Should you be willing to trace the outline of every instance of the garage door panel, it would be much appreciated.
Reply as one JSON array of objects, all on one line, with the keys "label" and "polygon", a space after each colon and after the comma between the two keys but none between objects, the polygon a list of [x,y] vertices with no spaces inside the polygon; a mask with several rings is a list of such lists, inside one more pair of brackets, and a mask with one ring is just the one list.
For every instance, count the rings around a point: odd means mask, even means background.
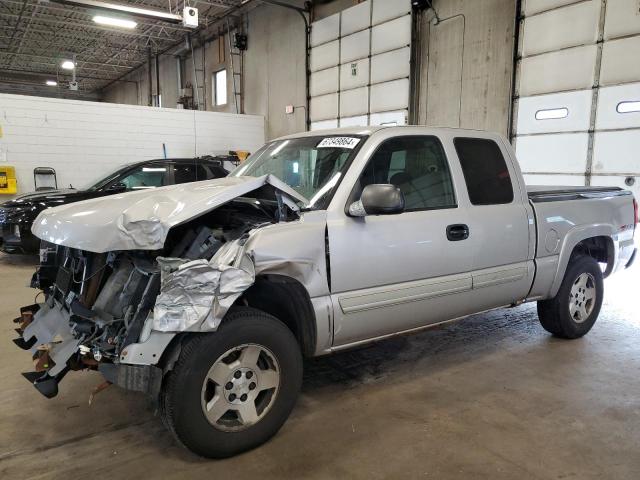
[{"label": "garage door panel", "polygon": [[344,63],[359,59],[366,58],[369,56],[370,46],[370,33],[368,29],[360,32],[341,38],[341,50],[340,54],[341,58],[341,63]]},{"label": "garage door panel", "polygon": [[568,92],[520,98],[518,102],[517,135],[525,134],[585,131],[589,130],[592,99],[591,89],[577,92]]},{"label": "garage door panel", "polygon": [[360,60],[354,61],[341,66],[340,69],[340,88],[343,90],[347,90],[360,87],[367,86],[369,82],[369,59],[362,59]]},{"label": "garage door panel", "polygon": [[637,0],[609,0],[607,4],[605,20],[604,38],[607,40],[613,38],[640,33],[640,6]]},{"label": "garage door panel", "polygon": [[601,88],[599,92],[596,127],[597,130],[606,129],[640,128],[640,83]]},{"label": "garage door panel", "polygon": [[371,16],[371,1],[367,1],[342,11],[341,28],[341,34],[344,36],[366,29],[370,26]]},{"label": "garage door panel", "polygon": [[338,93],[315,97],[312,97],[310,101],[311,113],[311,122],[330,119],[338,117]]},{"label": "garage door panel", "polygon": [[367,115],[361,115],[363,116],[350,117],[340,118],[340,127],[348,127],[363,126],[367,126],[369,119]]},{"label": "garage door panel", "polygon": [[[523,56],[527,56],[574,46],[592,44],[597,41],[601,4],[600,0],[589,1],[546,12],[526,19],[524,27]],[[567,28],[568,24],[572,27]]]},{"label": "garage door panel", "polygon": [[[310,94],[311,98],[310,115],[314,128],[319,128],[338,118],[343,118],[343,125],[359,125],[372,119],[372,113],[401,112],[394,117],[394,123],[405,124],[409,102],[412,27],[411,0],[369,0],[344,10],[338,14],[316,22],[312,26],[312,46],[310,54]],[[388,117],[374,117],[375,121],[381,122]],[[372,90],[370,84],[376,85]]]},{"label": "garage door panel", "polygon": [[405,78],[409,77],[410,73],[410,60],[411,50],[409,46],[400,50],[393,51],[371,57],[371,83],[379,83],[396,79]]},{"label": "garage door panel", "polygon": [[411,0],[395,0],[391,1],[387,0],[373,0],[373,4],[372,21],[373,25],[377,25],[407,14],[411,12]]},{"label": "garage door panel", "polygon": [[588,133],[579,133],[577,134],[558,134],[517,137],[516,150],[517,158],[524,172],[533,173],[585,173],[589,138]]},{"label": "garage door panel", "polygon": [[338,67],[335,67],[315,72],[312,73],[310,77],[310,92],[311,96],[318,96],[330,93],[336,93],[339,88],[339,71]]},{"label": "garage door panel", "polygon": [[596,45],[577,47],[560,51],[548,53],[522,59],[520,73],[520,88],[519,94],[523,96],[548,93],[560,91],[585,89],[593,87],[597,49]]},{"label": "garage door panel", "polygon": [[311,49],[310,58],[310,67],[312,72],[326,69],[335,66],[339,65],[339,41],[337,40]]},{"label": "garage door panel", "polygon": [[407,109],[409,98],[409,79],[399,80],[372,85],[371,90],[371,112],[381,112]]},{"label": "garage door panel", "polygon": [[[619,187],[627,190],[631,190],[636,198],[640,198],[640,175],[636,176],[607,176],[593,175],[590,183],[595,186],[615,187]],[[633,179],[633,185],[627,185],[625,181],[629,178]]]},{"label": "garage door panel", "polygon": [[568,5],[577,3],[582,0],[528,0],[524,2],[525,6],[525,15],[531,15],[539,13],[545,11]]},{"label": "garage door panel", "polygon": [[332,129],[338,128],[338,120],[336,119],[329,119],[331,120],[326,120],[322,121],[312,122],[310,126],[311,131],[323,130]]},{"label": "garage door panel", "polygon": [[609,85],[636,81],[640,80],[640,61],[639,57],[640,47],[640,37],[633,37],[605,42],[603,48],[600,81],[600,85]]},{"label": "garage door panel", "polygon": [[582,175],[535,175],[525,174],[524,178],[526,185],[536,185],[559,186],[586,186],[586,177]]},{"label": "garage door panel", "polygon": [[311,46],[314,47],[328,42],[338,38],[340,33],[340,14],[335,14],[315,22],[312,24],[311,39]]},{"label": "garage door panel", "polygon": [[633,130],[602,132],[596,132],[594,140],[593,173],[613,173],[628,174],[635,173],[640,174],[640,162],[638,162],[638,152],[640,152],[640,129],[638,130]]},{"label": "garage door panel", "polygon": [[340,97],[340,114],[345,117],[349,117],[367,114],[369,107],[369,87],[365,87],[351,90],[342,91]]},{"label": "garage door panel", "polygon": [[371,52],[373,55],[401,48],[411,44],[411,15],[406,15],[395,20],[375,26],[372,30],[372,45]]},{"label": "garage door panel", "polygon": [[377,125],[398,126],[406,125],[408,118],[408,110],[400,110],[402,111],[393,112],[373,113],[370,117],[370,125],[377,126]]}]

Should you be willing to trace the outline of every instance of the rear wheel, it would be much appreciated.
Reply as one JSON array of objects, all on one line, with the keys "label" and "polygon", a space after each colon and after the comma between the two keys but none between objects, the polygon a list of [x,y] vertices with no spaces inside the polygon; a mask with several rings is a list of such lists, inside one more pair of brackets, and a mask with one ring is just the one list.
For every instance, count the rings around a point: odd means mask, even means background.
[{"label": "rear wheel", "polygon": [[599,315],[603,299],[603,275],[600,266],[596,260],[588,256],[581,255],[574,258],[569,265],[562,283],[555,298],[538,302],[538,316],[543,327],[552,334],[562,338],[573,339],[581,337],[590,331]]},{"label": "rear wheel", "polygon": [[302,360],[299,345],[290,330],[279,320],[261,311],[245,307],[232,310],[215,333],[195,335],[183,345],[179,360],[167,379],[162,395],[162,410],[163,420],[169,429],[182,444],[197,454],[212,458],[227,457],[255,447],[265,442],[277,432],[289,415],[296,401],[302,381]]}]

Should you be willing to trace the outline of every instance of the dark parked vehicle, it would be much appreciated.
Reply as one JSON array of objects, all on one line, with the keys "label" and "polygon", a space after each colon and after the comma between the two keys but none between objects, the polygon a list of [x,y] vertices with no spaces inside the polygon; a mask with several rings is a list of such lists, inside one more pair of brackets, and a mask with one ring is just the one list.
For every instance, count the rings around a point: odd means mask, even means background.
[{"label": "dark parked vehicle", "polygon": [[47,208],[124,192],[225,177],[229,173],[223,166],[223,161],[216,157],[207,156],[198,158],[149,160],[124,166],[84,189],[51,190],[44,192],[36,192],[23,195],[0,205],[0,250],[9,253],[37,253],[41,241],[31,233],[31,225],[41,211]]}]

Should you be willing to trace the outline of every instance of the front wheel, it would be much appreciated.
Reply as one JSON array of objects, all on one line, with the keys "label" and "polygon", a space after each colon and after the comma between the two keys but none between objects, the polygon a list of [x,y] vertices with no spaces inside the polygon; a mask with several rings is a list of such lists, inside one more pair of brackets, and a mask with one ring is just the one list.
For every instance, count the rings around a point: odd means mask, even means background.
[{"label": "front wheel", "polygon": [[277,432],[289,415],[296,401],[302,383],[302,359],[299,345],[290,330],[279,320],[259,310],[243,307],[231,310],[216,332],[195,335],[185,342],[175,367],[169,374],[162,392],[162,413],[164,422],[180,442],[195,453],[208,458],[223,458],[251,449],[265,442]]},{"label": "front wheel", "polygon": [[590,331],[599,315],[603,300],[604,289],[602,271],[597,261],[591,257],[582,255],[576,257],[570,262],[559,290],[555,298],[538,302],[538,316],[543,327],[549,332],[561,338],[572,339],[581,337]]}]

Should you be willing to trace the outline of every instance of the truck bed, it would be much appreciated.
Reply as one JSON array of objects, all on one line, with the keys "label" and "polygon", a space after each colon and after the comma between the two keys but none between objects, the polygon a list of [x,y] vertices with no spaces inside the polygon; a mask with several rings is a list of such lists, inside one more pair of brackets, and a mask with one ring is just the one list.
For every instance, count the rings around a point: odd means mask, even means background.
[{"label": "truck bed", "polygon": [[619,196],[632,195],[632,192],[618,187],[586,186],[548,186],[527,186],[527,191],[529,199],[533,202],[542,202],[568,200],[575,200],[583,198],[601,198]]}]

